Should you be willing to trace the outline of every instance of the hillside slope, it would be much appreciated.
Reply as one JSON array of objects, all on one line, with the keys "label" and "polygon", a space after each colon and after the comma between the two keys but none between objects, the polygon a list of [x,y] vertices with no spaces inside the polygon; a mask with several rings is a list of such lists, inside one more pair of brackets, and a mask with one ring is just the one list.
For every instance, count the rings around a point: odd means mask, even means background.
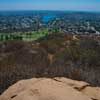
[{"label": "hillside slope", "polygon": [[31,42],[17,41],[12,41],[0,42],[0,93],[1,93],[10,86],[18,81],[23,79],[27,79],[35,77],[51,77],[49,78],[56,77],[65,77],[77,80],[85,81],[89,83],[93,86],[100,86],[100,44],[97,40],[88,38],[77,39],[73,38],[70,34],[69,36],[62,34],[53,34],[48,36],[47,36],[36,41]]}]

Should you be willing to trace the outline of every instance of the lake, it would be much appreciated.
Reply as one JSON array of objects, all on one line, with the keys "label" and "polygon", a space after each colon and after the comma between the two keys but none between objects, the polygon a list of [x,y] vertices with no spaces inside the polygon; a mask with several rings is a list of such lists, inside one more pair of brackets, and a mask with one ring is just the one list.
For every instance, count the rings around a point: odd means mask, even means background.
[{"label": "lake", "polygon": [[42,21],[44,22],[48,22],[48,21],[53,19],[57,17],[56,15],[45,15],[47,16],[43,16]]}]

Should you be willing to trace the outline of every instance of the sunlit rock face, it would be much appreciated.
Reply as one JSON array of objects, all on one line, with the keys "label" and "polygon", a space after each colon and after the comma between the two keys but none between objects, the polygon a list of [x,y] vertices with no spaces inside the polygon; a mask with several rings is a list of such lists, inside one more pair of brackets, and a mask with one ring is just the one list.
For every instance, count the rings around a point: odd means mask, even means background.
[{"label": "sunlit rock face", "polygon": [[32,78],[34,79],[24,80],[20,81],[15,84],[7,89],[0,97],[0,100],[100,100],[100,88],[98,87],[92,87],[87,83],[80,81],[75,81],[70,79],[64,78],[51,78],[53,79],[49,78]]}]

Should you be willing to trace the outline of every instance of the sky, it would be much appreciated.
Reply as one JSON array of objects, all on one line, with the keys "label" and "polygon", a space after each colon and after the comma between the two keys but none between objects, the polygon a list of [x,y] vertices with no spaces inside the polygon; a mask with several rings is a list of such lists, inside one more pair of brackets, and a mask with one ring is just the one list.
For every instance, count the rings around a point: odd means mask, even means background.
[{"label": "sky", "polygon": [[75,11],[100,11],[100,0],[0,0],[0,10],[68,10],[72,11],[70,10]]}]

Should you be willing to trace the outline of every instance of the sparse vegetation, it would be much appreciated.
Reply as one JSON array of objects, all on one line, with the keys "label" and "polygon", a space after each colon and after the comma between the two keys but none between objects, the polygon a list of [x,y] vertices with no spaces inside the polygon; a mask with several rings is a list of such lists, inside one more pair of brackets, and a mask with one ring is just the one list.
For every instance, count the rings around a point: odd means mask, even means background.
[{"label": "sparse vegetation", "polygon": [[98,41],[93,39],[80,39],[76,40],[69,38],[65,38],[64,34],[60,34],[54,33],[56,34],[51,34],[47,35],[42,38],[42,37],[35,41],[27,42],[19,40],[15,40],[0,42],[0,93],[1,93],[12,84],[19,80],[24,79],[36,77],[52,77],[59,76],[68,77],[74,79],[86,81],[90,83],[91,85],[100,86],[100,62],[100,54],[99,49],[100,51],[100,45]]}]

